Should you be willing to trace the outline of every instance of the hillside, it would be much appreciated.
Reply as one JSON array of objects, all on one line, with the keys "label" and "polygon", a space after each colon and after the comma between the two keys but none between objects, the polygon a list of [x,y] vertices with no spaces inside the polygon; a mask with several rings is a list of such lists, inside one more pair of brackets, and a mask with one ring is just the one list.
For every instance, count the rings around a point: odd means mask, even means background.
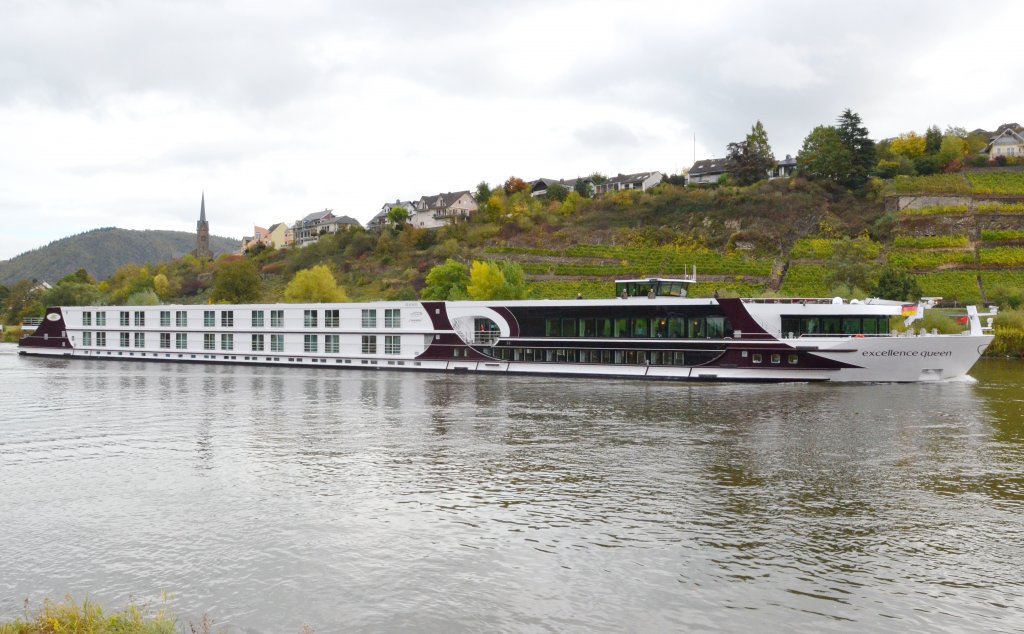
[{"label": "hillside", "polygon": [[[58,240],[40,248],[19,255],[9,260],[0,262],[0,285],[10,285],[22,279],[46,281],[52,284],[65,276],[83,268],[97,279],[105,279],[126,264],[156,263],[171,260],[189,253],[195,246],[195,234],[186,232],[157,230],[138,231],[109,227],[90,231]],[[210,236],[210,246],[215,256],[236,251],[239,244],[238,239]]]}]

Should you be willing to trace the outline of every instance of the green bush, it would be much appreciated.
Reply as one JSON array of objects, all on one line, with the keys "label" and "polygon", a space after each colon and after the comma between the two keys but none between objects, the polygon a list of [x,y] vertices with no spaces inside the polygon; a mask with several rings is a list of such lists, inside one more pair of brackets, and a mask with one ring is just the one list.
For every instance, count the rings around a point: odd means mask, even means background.
[{"label": "green bush", "polygon": [[1012,230],[983,230],[981,233],[981,240],[989,242],[1000,242],[1024,240],[1024,231]]},{"label": "green bush", "polygon": [[899,236],[895,238],[894,243],[895,247],[903,249],[920,249],[969,247],[971,243],[967,235],[953,235],[951,236],[935,236],[921,237]]},{"label": "green bush", "polygon": [[934,250],[930,251],[916,250],[899,251],[899,249],[889,253],[887,260],[889,265],[899,269],[914,271],[926,271],[933,270],[946,265],[957,265],[964,264],[970,266],[974,264],[974,253],[969,251],[951,251]]},{"label": "green bush", "polygon": [[967,177],[976,195],[1024,195],[1024,172],[1007,172],[975,171],[969,173]]},{"label": "green bush", "polygon": [[1017,267],[1024,266],[1024,248],[1014,247],[994,247],[979,250],[980,263],[984,265],[1006,267]]},{"label": "green bush", "polygon": [[976,213],[983,214],[1019,214],[1024,213],[1024,204],[1009,204],[990,203],[986,204],[976,205]]},{"label": "green bush", "polygon": [[919,274],[917,280],[924,296],[933,296],[942,297],[947,300],[963,303],[976,303],[980,301],[981,294],[977,281],[979,271],[963,270],[950,270]]},{"label": "green bush", "polygon": [[[87,600],[80,605],[67,596],[64,602],[45,601],[42,608],[35,615],[5,623],[0,623],[0,634],[54,634],[64,632],[76,634],[173,634],[177,631],[176,620],[163,609],[151,614],[146,610],[135,605],[130,605],[123,610],[110,613],[105,612],[102,607]],[[193,624],[192,632],[199,631]]]},{"label": "green bush", "polygon": [[828,280],[829,270],[826,266],[811,264],[795,264],[790,266],[785,275],[780,291],[783,296],[798,297],[823,297],[828,296],[829,290]]}]

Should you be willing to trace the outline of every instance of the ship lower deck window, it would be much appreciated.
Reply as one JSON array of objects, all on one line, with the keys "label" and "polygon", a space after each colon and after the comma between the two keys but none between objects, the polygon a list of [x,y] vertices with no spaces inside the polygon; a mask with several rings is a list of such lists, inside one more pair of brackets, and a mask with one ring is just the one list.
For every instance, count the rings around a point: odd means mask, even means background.
[{"label": "ship lower deck window", "polygon": [[252,334],[251,337],[251,351],[256,352],[264,351],[265,347],[265,340],[264,335],[260,334]]},{"label": "ship lower deck window", "polygon": [[338,353],[340,350],[340,339],[339,335],[325,335],[324,342],[324,353]]},{"label": "ship lower deck window", "polygon": [[170,333],[160,333],[159,338],[159,344],[161,348],[169,349],[171,346],[171,340]]},{"label": "ship lower deck window", "polygon": [[401,354],[401,337],[397,335],[387,335],[385,338],[385,354],[391,354],[396,355]]},{"label": "ship lower deck window", "polygon": [[92,333],[88,331],[82,333],[82,346],[92,346]]},{"label": "ship lower deck window", "polygon": [[181,350],[187,349],[188,345],[187,334],[185,333],[176,333],[175,338],[175,348]]},{"label": "ship lower deck window", "polygon": [[125,332],[120,332],[119,343],[120,347],[125,347],[123,348],[129,347],[130,343],[129,342],[129,333]]},{"label": "ship lower deck window", "polygon": [[204,334],[204,350],[214,350],[216,346],[215,335],[211,333],[207,333],[209,334]]},{"label": "ship lower deck window", "polygon": [[304,352],[318,352],[318,335],[304,335]]},{"label": "ship lower deck window", "polygon": [[134,348],[145,348],[145,333],[138,332],[134,334]]},{"label": "ship lower deck window", "polygon": [[270,337],[270,344],[272,352],[284,352],[284,335],[279,335],[271,334]]},{"label": "ship lower deck window", "polygon": [[363,335],[361,338],[361,354],[377,354],[377,336],[373,335]]}]

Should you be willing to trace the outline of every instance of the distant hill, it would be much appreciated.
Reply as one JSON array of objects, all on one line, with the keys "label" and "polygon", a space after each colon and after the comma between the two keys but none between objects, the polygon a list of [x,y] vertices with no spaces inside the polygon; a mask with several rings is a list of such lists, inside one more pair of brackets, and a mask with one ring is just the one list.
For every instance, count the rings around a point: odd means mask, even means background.
[{"label": "distant hill", "polygon": [[[97,279],[106,279],[122,266],[131,263],[139,264],[163,262],[188,254],[195,246],[195,234],[190,232],[155,230],[131,230],[109,227],[89,231],[55,241],[43,247],[26,252],[6,261],[0,261],[0,284],[9,285],[23,279],[35,279],[52,283],[82,268]],[[210,247],[215,256],[237,251],[240,243],[238,239],[210,236]]]}]

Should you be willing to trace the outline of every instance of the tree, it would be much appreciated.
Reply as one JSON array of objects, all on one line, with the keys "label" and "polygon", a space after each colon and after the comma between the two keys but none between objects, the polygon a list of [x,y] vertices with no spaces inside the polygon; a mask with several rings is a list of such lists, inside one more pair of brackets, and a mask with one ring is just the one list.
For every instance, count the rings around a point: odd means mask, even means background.
[{"label": "tree", "polygon": [[925,138],[913,131],[901,134],[891,142],[890,147],[893,154],[906,157],[912,160],[920,156],[924,155],[926,146]]},{"label": "tree", "polygon": [[925,154],[935,154],[939,152],[943,137],[941,130],[935,125],[928,127],[925,134]]},{"label": "tree", "polygon": [[520,178],[512,176],[504,182],[503,188],[506,195],[511,195],[521,191],[526,191],[530,189],[530,185]]},{"label": "tree", "polygon": [[408,209],[401,205],[395,205],[388,211],[387,218],[389,223],[400,228],[405,226],[409,221],[411,217]]},{"label": "tree", "polygon": [[574,184],[573,191],[583,198],[591,198],[591,187],[589,179],[578,177]]},{"label": "tree", "polygon": [[[261,294],[261,279],[254,263],[247,257],[225,262],[219,266],[214,276],[213,285],[210,297],[212,301],[228,303],[248,303],[258,301]],[[154,288],[157,281],[154,277]]]},{"label": "tree", "polygon": [[877,283],[872,289],[872,293],[878,298],[900,301],[917,301],[923,294],[915,276],[905,271],[889,267],[882,272]]},{"label": "tree", "polygon": [[835,244],[829,264],[829,273],[826,280],[831,288],[841,284],[851,290],[858,288],[862,289],[871,287],[871,274],[874,267],[873,260],[872,246],[869,240],[863,238],[853,239],[847,237]]},{"label": "tree", "polygon": [[95,284],[76,281],[67,281],[73,277],[69,275],[52,288],[44,293],[42,303],[48,306],[83,306],[98,305],[102,303],[102,294]]},{"label": "tree", "polygon": [[470,280],[467,290],[470,299],[479,300],[508,299],[520,299],[525,298],[527,291],[525,283],[525,276],[520,266],[512,262],[497,263],[492,261],[473,261],[470,270]]},{"label": "tree", "polygon": [[875,143],[869,136],[869,131],[862,123],[860,116],[847,107],[838,118],[837,131],[842,142],[849,152],[851,165],[848,173],[837,181],[851,189],[860,190],[865,186],[876,163],[876,148]]},{"label": "tree", "polygon": [[732,173],[737,185],[749,185],[767,178],[769,173],[774,167],[776,162],[767,138],[767,134],[761,121],[758,120],[743,142],[728,143],[728,157],[732,164]]},{"label": "tree", "polygon": [[848,178],[853,168],[852,156],[849,150],[843,142],[836,128],[829,126],[818,126],[805,138],[803,145],[797,156],[798,171],[807,178],[821,180],[831,180],[838,183]]},{"label": "tree", "polygon": [[426,276],[426,286],[421,293],[421,298],[428,300],[460,300],[468,297],[466,290],[470,280],[469,270],[465,264],[456,260],[449,258],[442,264],[434,266]]},{"label": "tree", "polygon": [[549,185],[545,193],[545,199],[549,201],[564,202],[571,191],[564,186],[558,183],[554,183]]},{"label": "tree", "polygon": [[297,272],[292,280],[286,287],[284,297],[287,303],[307,303],[340,302],[347,301],[347,297],[343,289],[339,287],[331,271],[324,265],[318,265],[311,268]]},{"label": "tree", "polygon": [[476,187],[473,197],[479,206],[484,205],[490,199],[492,192],[491,188],[486,181],[481,181]]},{"label": "tree", "polygon": [[604,184],[608,179],[608,177],[599,171],[594,171],[588,178],[593,184],[598,185]]}]

